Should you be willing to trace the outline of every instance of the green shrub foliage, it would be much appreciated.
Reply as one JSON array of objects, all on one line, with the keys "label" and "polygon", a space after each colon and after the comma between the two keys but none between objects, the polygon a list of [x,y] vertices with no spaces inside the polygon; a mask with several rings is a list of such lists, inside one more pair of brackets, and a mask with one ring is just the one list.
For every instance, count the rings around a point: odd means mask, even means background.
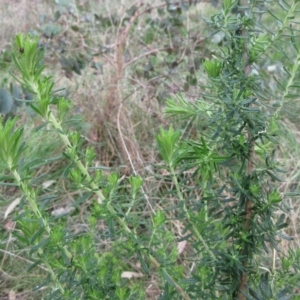
[{"label": "green shrub foliage", "polygon": [[[21,34],[16,35],[12,57],[17,71],[11,74],[32,97],[28,105],[45,121],[37,130],[50,126],[64,144],[63,157],[68,162],[61,179],[71,183],[74,189],[81,192],[76,206],[91,200],[87,230],[74,233],[67,227],[65,217],[52,217],[47,210],[52,196],[44,197],[41,190],[35,184],[34,171],[37,162],[26,159],[26,133],[16,118],[7,118],[0,126],[0,160],[23,195],[16,218],[18,230],[15,235],[20,244],[29,248],[32,261],[29,271],[43,264],[48,274],[36,289],[47,286],[47,299],[146,299],[147,281],[154,277],[161,291],[160,299],[293,299],[293,288],[297,283],[300,253],[291,251],[287,257],[282,257],[282,270],[278,271],[268,259],[273,251],[280,252],[280,239],[291,239],[281,231],[287,225],[284,213],[284,195],[277,187],[284,171],[276,160],[276,145],[280,132],[280,117],[285,105],[296,95],[299,83],[300,50],[297,42],[298,24],[294,19],[297,13],[297,1],[250,1],[244,5],[229,0],[225,0],[219,13],[205,19],[213,35],[220,35],[221,39],[213,57],[202,64],[203,77],[200,84],[194,70],[192,85],[199,85],[201,92],[197,100],[190,100],[185,94],[167,99],[166,114],[177,122],[168,129],[161,129],[157,136],[158,149],[164,164],[157,166],[157,175],[164,184],[162,201],[173,203],[164,209],[155,209],[145,217],[143,210],[148,199],[141,189],[144,183],[142,178],[134,176],[125,179],[113,172],[108,175],[95,166],[95,151],[85,145],[79,132],[69,130],[66,125],[71,102],[55,93],[53,77],[44,75],[43,51],[38,45],[38,38]],[[272,78],[277,89],[271,89],[266,83],[265,61],[272,63],[274,52],[284,60],[284,71]],[[179,6],[168,4],[169,21],[179,20],[182,12]],[[196,128],[195,138],[186,138],[181,129],[182,125],[191,124]],[[8,113],[8,92],[2,89],[2,111]],[[148,30],[144,43],[149,44],[155,37]],[[269,18],[277,20],[277,28],[268,28]],[[276,6],[281,6],[282,15],[276,15],[273,11]],[[176,231],[171,226],[176,223],[180,229]],[[8,180],[6,174],[1,181]]]}]

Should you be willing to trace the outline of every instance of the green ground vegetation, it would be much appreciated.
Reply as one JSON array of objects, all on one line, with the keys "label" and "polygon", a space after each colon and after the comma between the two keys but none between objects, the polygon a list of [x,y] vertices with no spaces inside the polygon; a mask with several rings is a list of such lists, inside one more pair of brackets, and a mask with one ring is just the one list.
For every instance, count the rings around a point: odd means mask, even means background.
[{"label": "green ground vegetation", "polygon": [[194,1],[87,1],[66,0],[18,2],[0,0],[2,27],[0,62],[0,112],[2,116],[0,131],[0,217],[2,226],[0,232],[0,299],[299,299],[300,238],[299,215],[300,142],[299,103],[299,5],[294,1],[240,1],[238,6],[232,1],[205,3]]}]

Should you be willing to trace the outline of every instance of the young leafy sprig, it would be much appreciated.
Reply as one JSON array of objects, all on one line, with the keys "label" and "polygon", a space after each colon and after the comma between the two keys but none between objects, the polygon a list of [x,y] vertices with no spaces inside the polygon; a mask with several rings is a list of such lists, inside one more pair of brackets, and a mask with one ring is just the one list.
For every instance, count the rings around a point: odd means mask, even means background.
[{"label": "young leafy sprig", "polygon": [[[17,76],[13,75],[18,82],[25,88],[34,95],[33,102],[29,104],[35,112],[41,116],[54,127],[60,136],[66,148],[66,154],[76,166],[78,174],[72,173],[77,180],[80,176],[89,185],[82,185],[91,190],[98,196],[98,202],[102,203],[104,199],[104,195],[92,179],[86,168],[81,161],[77,153],[77,148],[81,141],[79,132],[67,133],[63,130],[62,124],[63,118],[69,110],[69,103],[66,99],[62,98],[59,99],[57,107],[58,111],[58,117],[56,118],[51,109],[51,104],[53,104],[54,96],[54,83],[51,76],[43,76],[44,65],[42,64],[43,56],[43,50],[38,47],[38,41],[37,37],[32,38],[29,34],[25,39],[24,34],[21,33],[16,36],[16,47],[12,55],[14,63],[22,76]],[[86,156],[90,161],[94,157],[92,149],[87,148],[86,152]]]},{"label": "young leafy sprig", "polygon": [[[58,100],[53,98],[55,91],[53,90],[54,84],[53,80],[51,76],[43,76],[42,71],[44,70],[43,59],[43,50],[38,47],[38,38],[29,35],[25,38],[23,33],[16,35],[16,45],[12,56],[15,64],[20,73],[20,76],[13,75],[16,80],[29,91],[33,94],[34,98],[30,104],[31,108],[47,122],[51,124],[62,140],[66,149],[64,155],[72,161],[74,168],[70,170],[70,177],[77,185],[80,188],[96,194],[98,203],[101,204],[106,198],[96,182],[101,181],[101,172],[96,171],[92,179],[88,169],[94,160],[95,154],[93,148],[87,147],[84,158],[82,160],[78,153],[82,140],[82,138],[79,132],[66,132],[63,127],[63,120],[69,109],[70,103],[63,97]],[[118,215],[108,201],[105,206],[112,215]],[[125,231],[131,232],[122,219],[118,219]],[[51,105],[57,103],[57,118],[51,109]],[[136,182],[140,182],[140,178],[133,177],[132,182],[134,186]],[[118,182],[114,173],[109,181]],[[136,184],[140,187],[142,185]]]},{"label": "young leafy sprig", "polygon": [[[38,257],[41,258],[45,256],[45,254],[40,244],[44,243],[43,238],[43,233],[46,231],[47,236],[46,241],[52,233],[48,220],[44,217],[37,204],[38,192],[30,184],[30,176],[27,171],[20,162],[23,152],[25,149],[25,144],[22,142],[23,128],[14,129],[16,124],[17,118],[9,119],[2,125],[2,118],[0,118],[0,165],[11,172],[16,183],[19,187],[24,197],[29,202],[29,208],[35,217],[34,219],[29,212],[26,213],[27,218],[27,229],[26,231],[29,243],[36,249]],[[51,279],[55,284],[55,289],[59,290],[62,295],[65,292],[63,287],[60,283],[58,278],[50,263],[44,259],[44,263],[50,275]],[[66,257],[70,257],[70,252],[64,247],[62,249]],[[33,226],[37,228],[37,232],[32,231]],[[19,219],[21,228],[23,222]],[[39,227],[38,229],[35,225]]]},{"label": "young leafy sprig", "polygon": [[[101,182],[102,177],[101,172],[95,172],[92,177],[89,172],[89,168],[92,164],[95,157],[93,149],[88,147],[84,155],[79,153],[82,140],[79,132],[66,132],[63,127],[63,120],[69,109],[69,103],[66,99],[62,98],[58,100],[54,96],[55,91],[53,90],[54,84],[52,77],[43,75],[44,66],[42,62],[43,58],[43,51],[38,45],[38,41],[37,37],[25,36],[22,34],[17,34],[13,57],[13,61],[21,75],[12,75],[21,85],[33,94],[33,100],[30,104],[31,108],[56,130],[63,142],[66,149],[64,153],[67,158],[72,161],[72,167],[69,171],[70,179],[76,184],[78,188],[95,194],[98,199],[94,213],[96,216],[109,222],[113,218],[120,226],[128,237],[132,242],[138,255],[143,260],[142,264],[146,265],[143,257],[146,257],[154,267],[159,268],[165,279],[172,284],[183,299],[190,299],[186,293],[172,277],[168,272],[165,266],[158,261],[143,245],[141,240],[127,225],[126,221],[130,214],[130,209],[123,215],[114,207],[113,198],[117,197],[120,182],[117,174],[113,173],[106,178],[108,184],[102,191],[99,187],[97,183]],[[141,178],[133,175],[129,180],[132,191],[132,202],[136,198],[143,182]],[[40,218],[42,215],[36,205],[36,197],[32,199],[32,208]],[[54,113],[50,106],[57,104],[57,113]],[[154,228],[160,215],[159,213],[153,220]],[[68,295],[68,292],[61,287],[60,290],[61,294]],[[20,129],[15,135],[18,140],[22,132]],[[19,178],[19,185],[26,184],[26,182]],[[6,126],[11,125],[12,128],[15,123],[15,119],[12,124],[9,120]],[[48,233],[50,234],[51,230],[49,226],[45,221]],[[67,251],[62,255],[68,257],[70,253],[66,250]],[[54,272],[52,277],[56,280]],[[28,198],[30,193],[26,194]]]}]

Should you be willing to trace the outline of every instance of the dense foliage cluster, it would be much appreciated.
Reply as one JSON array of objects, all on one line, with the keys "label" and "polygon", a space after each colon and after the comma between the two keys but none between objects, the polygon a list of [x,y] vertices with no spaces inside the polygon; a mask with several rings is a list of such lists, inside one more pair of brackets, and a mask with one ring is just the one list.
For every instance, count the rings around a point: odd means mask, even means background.
[{"label": "dense foliage cluster", "polygon": [[[283,198],[290,194],[280,191],[278,184],[284,171],[276,159],[276,148],[281,131],[280,120],[282,111],[299,88],[300,49],[297,44],[298,24],[294,19],[297,13],[298,1],[250,1],[246,4],[238,4],[231,0],[224,0],[219,12],[205,19],[211,31],[211,36],[219,36],[218,48],[203,60],[196,56],[199,40],[186,52],[187,60],[182,57],[181,43],[185,34],[183,24],[183,11],[192,8],[186,3],[168,1],[157,8],[157,18],[147,20],[147,29],[142,41],[147,45],[154,43],[157,35],[163,38],[163,32],[170,36],[174,47],[164,47],[161,55],[148,55],[144,70],[138,67],[130,80],[142,76],[148,80],[159,76],[155,69],[162,61],[169,69],[164,78],[171,78],[179,64],[190,61],[190,67],[185,69],[183,86],[167,98],[165,111],[172,125],[161,128],[156,138],[160,162],[151,166],[153,176],[161,181],[159,197],[149,197],[144,179],[133,170],[131,176],[122,176],[117,172],[107,172],[96,164],[97,155],[94,148],[87,144],[80,131],[67,126],[73,103],[56,90],[53,77],[45,75],[44,52],[37,36],[18,34],[13,45],[12,60],[16,69],[11,75],[29,96],[22,99],[5,90],[0,89],[0,110],[6,114],[0,125],[0,165],[9,172],[1,177],[1,183],[13,182],[22,193],[15,218],[17,229],[13,233],[21,247],[28,248],[32,263],[29,270],[42,266],[47,274],[36,290],[48,287],[45,296],[49,299],[146,299],[149,282],[155,281],[159,292],[154,299],[298,299],[293,290],[299,281],[300,251],[291,251],[287,256],[279,255],[281,265],[277,268],[273,260],[275,253],[280,253],[280,239],[292,239],[282,231],[287,225],[285,214],[288,208]],[[42,176],[35,171],[48,161],[53,162],[58,158],[28,159],[26,133],[15,115],[18,102],[23,102],[44,121],[34,131],[54,132],[61,142],[62,150],[59,158],[66,162],[60,178],[77,196],[74,209],[78,215],[83,204],[89,202],[85,214],[87,222],[85,229],[73,230],[65,216],[49,213],[52,200],[56,197],[55,192],[45,195],[37,184]],[[285,70],[274,77],[273,89],[266,84],[264,60],[272,60],[271,52],[285,58]],[[60,62],[67,71],[80,74],[85,66],[79,59],[61,57]],[[134,28],[139,16],[139,7],[134,6],[128,13],[128,20],[108,20],[97,14],[100,22],[130,23]],[[116,65],[116,86],[124,70],[124,61]],[[187,93],[194,87],[199,87],[200,91],[196,99]],[[119,98],[113,93],[113,106],[123,107]],[[269,17],[277,20],[277,28],[268,28]],[[123,58],[123,47],[116,48],[116,60]],[[273,12],[275,5],[282,8],[282,17]],[[168,82],[160,79],[156,84],[168,87]],[[195,135],[185,135],[185,131],[192,127]],[[119,42],[123,41],[124,33],[129,27],[120,34]],[[199,70],[203,71],[201,81],[198,77]],[[155,9],[149,6],[147,12]]]}]

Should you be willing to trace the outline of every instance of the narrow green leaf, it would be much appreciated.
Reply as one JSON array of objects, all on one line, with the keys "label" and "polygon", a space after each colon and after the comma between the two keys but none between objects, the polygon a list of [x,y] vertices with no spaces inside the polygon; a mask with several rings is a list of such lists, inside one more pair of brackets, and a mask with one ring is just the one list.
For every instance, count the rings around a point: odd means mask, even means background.
[{"label": "narrow green leaf", "polygon": [[138,249],[137,251],[137,255],[141,263],[141,265],[143,269],[146,273],[146,274],[150,274],[150,270],[142,254]]},{"label": "narrow green leaf", "polygon": [[28,273],[32,271],[30,270],[32,270],[39,265],[43,263],[43,261],[42,260],[38,260],[36,261],[28,267],[27,271]]},{"label": "narrow green leaf", "polygon": [[283,181],[280,177],[271,172],[271,171],[268,170],[266,171],[267,173],[273,180],[281,182]]},{"label": "narrow green leaf", "polygon": [[173,287],[177,287],[176,286],[174,282],[167,272],[163,267],[161,270],[162,275],[167,282]]}]

